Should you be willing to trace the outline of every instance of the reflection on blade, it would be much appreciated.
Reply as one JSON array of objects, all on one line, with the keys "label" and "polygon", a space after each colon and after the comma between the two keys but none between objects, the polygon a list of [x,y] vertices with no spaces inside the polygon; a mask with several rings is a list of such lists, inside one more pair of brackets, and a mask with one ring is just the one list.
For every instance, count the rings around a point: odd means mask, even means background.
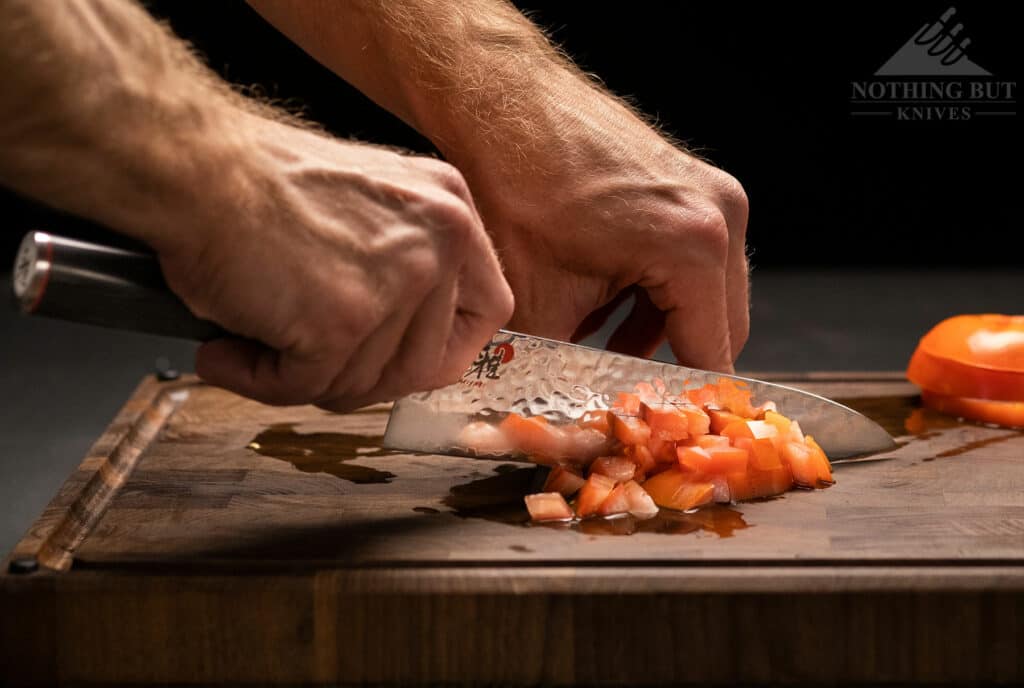
[{"label": "reflection on blade", "polygon": [[798,420],[806,433],[813,434],[830,458],[836,459],[894,448],[895,442],[884,429],[860,413],[825,398],[785,386],[674,365],[506,331],[499,331],[458,383],[434,391],[414,394],[397,401],[391,414],[384,442],[389,448],[436,453],[467,453],[467,448],[456,446],[460,431],[473,419],[497,418],[512,411],[524,415],[543,415],[553,422],[566,422],[579,417],[588,410],[608,408],[619,392],[632,390],[636,383],[661,379],[672,393],[717,382],[722,376],[748,384],[755,405],[773,400],[782,414]]}]

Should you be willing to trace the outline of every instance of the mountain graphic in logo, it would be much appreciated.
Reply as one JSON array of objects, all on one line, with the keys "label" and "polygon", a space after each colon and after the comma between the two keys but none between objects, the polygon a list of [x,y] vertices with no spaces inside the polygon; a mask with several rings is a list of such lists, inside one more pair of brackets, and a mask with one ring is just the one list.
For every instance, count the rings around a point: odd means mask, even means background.
[{"label": "mountain graphic in logo", "polygon": [[991,76],[989,72],[967,58],[966,49],[971,43],[970,38],[962,37],[963,23],[951,24],[951,19],[956,12],[956,8],[950,6],[936,22],[926,24],[909,40],[876,72],[876,76]]}]

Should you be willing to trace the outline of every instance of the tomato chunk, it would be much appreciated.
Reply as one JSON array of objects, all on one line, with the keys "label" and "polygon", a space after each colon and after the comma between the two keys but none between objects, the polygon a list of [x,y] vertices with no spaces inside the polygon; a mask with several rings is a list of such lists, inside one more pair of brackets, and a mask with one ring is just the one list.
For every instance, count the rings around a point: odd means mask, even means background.
[{"label": "tomato chunk", "polygon": [[717,435],[702,435],[696,438],[696,445],[706,449],[715,446],[730,446],[730,441],[728,437]]},{"label": "tomato chunk", "polygon": [[624,491],[628,504],[628,512],[637,518],[644,519],[650,518],[657,515],[659,508],[645,489],[636,482],[631,480],[624,484]]},{"label": "tomato chunk", "polygon": [[524,497],[525,504],[532,520],[537,521],[562,521],[571,520],[574,516],[572,510],[560,493],[540,493],[528,495]]},{"label": "tomato chunk", "polygon": [[604,475],[616,482],[625,482],[633,478],[637,470],[637,464],[625,456],[604,456],[594,460],[590,467],[591,473]]},{"label": "tomato chunk", "polygon": [[688,510],[711,502],[714,492],[714,486],[711,482],[700,481],[694,482],[690,476],[675,468],[671,468],[648,479],[643,486],[656,504],[661,507],[680,510]]},{"label": "tomato chunk", "polygon": [[711,432],[715,434],[721,435],[723,430],[732,423],[744,423],[746,419],[738,415],[725,411],[710,409],[708,410],[709,420],[709,427]]},{"label": "tomato chunk", "polygon": [[565,432],[560,428],[551,424],[542,416],[534,416],[527,418],[511,412],[501,423],[499,427],[517,449],[537,459],[542,463],[552,463],[554,459],[565,456],[567,448],[567,437]]},{"label": "tomato chunk", "polygon": [[591,429],[596,430],[607,436],[611,436],[611,412],[606,410],[587,411],[577,422],[578,426],[585,429]]},{"label": "tomato chunk", "polygon": [[750,459],[751,468],[762,471],[771,470],[782,467],[782,463],[775,445],[771,438],[754,439],[751,444]]},{"label": "tomato chunk", "polygon": [[651,437],[669,441],[677,441],[685,439],[689,436],[689,420],[687,414],[679,408],[669,404],[643,404],[641,408],[643,420],[650,426]]},{"label": "tomato chunk", "polygon": [[500,455],[513,453],[516,449],[500,427],[487,422],[481,421],[475,421],[466,425],[461,431],[456,442],[459,447],[471,450],[478,455]]},{"label": "tomato chunk", "polygon": [[630,504],[624,483],[616,485],[599,506],[596,513],[600,516],[608,516],[628,513]]},{"label": "tomato chunk", "polygon": [[582,518],[595,515],[601,504],[615,487],[615,481],[609,477],[592,472],[579,492],[576,506],[578,515]]},{"label": "tomato chunk", "polygon": [[543,489],[544,493],[556,492],[568,497],[576,493],[585,484],[585,479],[579,474],[567,467],[559,465],[552,468],[544,484]]},{"label": "tomato chunk", "polygon": [[621,442],[626,445],[644,445],[648,443],[651,435],[649,426],[643,420],[637,416],[614,414],[612,423],[614,436]]},{"label": "tomato chunk", "polygon": [[823,452],[803,443],[790,441],[782,445],[781,457],[792,473],[794,482],[805,487],[815,488],[822,484],[831,484],[832,480],[830,468]]},{"label": "tomato chunk", "polygon": [[657,467],[658,463],[646,445],[635,445],[625,448],[625,456],[634,462],[636,469],[635,479],[641,480]]}]

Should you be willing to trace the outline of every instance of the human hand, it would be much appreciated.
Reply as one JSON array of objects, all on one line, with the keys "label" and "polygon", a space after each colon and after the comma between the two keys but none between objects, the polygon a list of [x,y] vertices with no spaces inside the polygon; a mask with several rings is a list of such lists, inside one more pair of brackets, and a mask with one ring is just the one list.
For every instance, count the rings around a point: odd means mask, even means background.
[{"label": "human hand", "polygon": [[198,314],[247,339],[225,339],[206,343],[197,351],[196,372],[209,382],[270,404],[313,403],[332,410],[346,410],[456,381],[512,311],[512,297],[461,175],[452,166],[434,159],[406,156],[379,148],[343,142],[285,124],[245,116],[246,153],[216,178],[202,180],[195,206],[168,213],[168,229],[149,233],[170,287]]},{"label": "human hand", "polygon": [[[609,349],[649,357],[666,335],[679,362],[697,367],[730,372],[749,331],[748,276],[745,241],[748,207],[745,191],[733,177],[672,145],[623,106],[573,75],[549,98],[543,116],[534,116],[527,130],[492,132],[487,146],[463,145],[455,160],[465,175],[498,251],[517,302],[510,328],[553,338],[577,340],[596,330],[624,297],[636,293],[635,307],[610,338]],[[502,151],[500,141],[513,142],[514,148]],[[510,128],[522,127],[521,120],[509,119]]]}]

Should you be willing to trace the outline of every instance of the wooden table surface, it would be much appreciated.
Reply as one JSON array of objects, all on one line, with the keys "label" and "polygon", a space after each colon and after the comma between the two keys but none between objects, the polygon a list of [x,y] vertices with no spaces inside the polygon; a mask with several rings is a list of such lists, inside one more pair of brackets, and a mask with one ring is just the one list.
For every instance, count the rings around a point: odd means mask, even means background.
[{"label": "wooden table surface", "polygon": [[189,380],[144,382],[11,555],[0,579],[0,676],[12,683],[406,684],[410,682],[627,685],[705,683],[1011,683],[1024,677],[1024,432],[957,422],[919,409],[915,388],[893,375],[810,375],[783,381],[838,399],[880,420],[901,443],[896,450],[834,467],[838,483],[828,490],[790,493],[779,499],[659,517],[651,522],[589,521],[570,528],[527,525],[521,495],[537,487],[543,469],[524,464],[386,452],[380,445],[388,414],[385,404],[340,417],[309,407],[269,408]]}]

